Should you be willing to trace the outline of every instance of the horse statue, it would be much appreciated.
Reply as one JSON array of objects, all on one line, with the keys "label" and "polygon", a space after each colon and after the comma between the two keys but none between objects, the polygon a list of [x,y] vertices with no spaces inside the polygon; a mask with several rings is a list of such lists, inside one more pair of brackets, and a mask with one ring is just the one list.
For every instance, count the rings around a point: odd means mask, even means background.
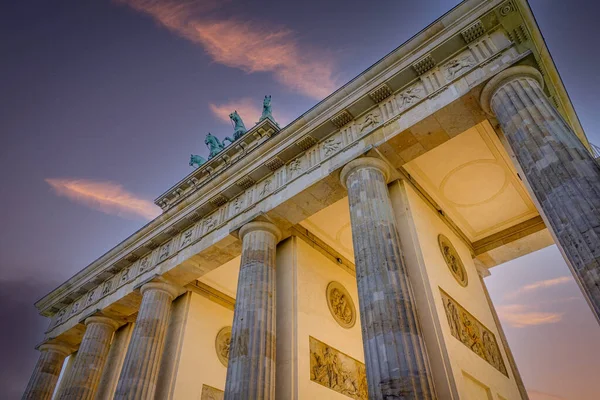
[{"label": "horse statue", "polygon": [[209,150],[209,159],[213,158],[215,156],[223,150],[225,146],[220,142],[218,138],[213,135],[209,132],[205,139],[205,144],[208,146]]},{"label": "horse statue", "polygon": [[197,166],[196,168],[200,167],[200,166],[206,162],[206,159],[198,155],[191,154],[190,157],[189,165],[192,166],[196,165]]},{"label": "horse statue", "polygon": [[272,114],[271,99],[271,95],[265,95],[265,97],[263,101],[263,111],[258,123],[262,122],[263,120],[268,118],[269,119],[278,127],[280,126],[279,125],[275,120]]},{"label": "horse statue", "polygon": [[231,143],[243,136],[247,131],[242,119],[235,109],[233,113],[229,114],[229,116],[234,125],[234,134],[233,138],[229,137],[224,137],[223,142],[227,140]]}]

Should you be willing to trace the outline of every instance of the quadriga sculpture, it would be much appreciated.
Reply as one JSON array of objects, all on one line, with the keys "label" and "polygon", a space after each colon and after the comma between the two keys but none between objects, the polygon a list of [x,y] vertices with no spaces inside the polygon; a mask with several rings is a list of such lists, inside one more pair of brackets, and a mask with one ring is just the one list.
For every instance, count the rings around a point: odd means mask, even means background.
[{"label": "quadriga sculpture", "polygon": [[279,127],[279,125],[275,120],[272,114],[271,99],[271,95],[265,95],[265,97],[263,101],[263,109],[262,114],[259,120],[259,123],[268,118],[278,127]]},{"label": "quadriga sculpture", "polygon": [[195,166],[199,167],[206,162],[206,159],[201,156],[192,154],[191,153],[190,158],[189,165],[192,166],[197,165]]},{"label": "quadriga sculpture", "polygon": [[213,135],[209,132],[205,139],[205,143],[208,147],[209,149],[209,159],[213,158],[215,156],[224,149],[225,146],[220,142],[218,138]]},{"label": "quadriga sculpture", "polygon": [[231,143],[238,139],[245,134],[247,130],[240,115],[239,115],[236,110],[233,113],[229,114],[229,116],[234,125],[234,134],[233,138],[229,137],[224,137],[223,142],[227,140]]}]

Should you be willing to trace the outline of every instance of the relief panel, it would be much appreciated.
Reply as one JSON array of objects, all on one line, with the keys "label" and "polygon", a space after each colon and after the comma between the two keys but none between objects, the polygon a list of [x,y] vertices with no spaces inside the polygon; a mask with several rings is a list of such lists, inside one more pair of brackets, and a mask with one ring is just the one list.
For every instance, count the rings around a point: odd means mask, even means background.
[{"label": "relief panel", "polygon": [[356,321],[356,310],[352,299],[345,287],[338,282],[333,281],[328,284],[326,291],[326,298],[329,309],[333,317],[339,325],[344,328],[348,329],[354,326]]},{"label": "relief panel", "polygon": [[223,400],[224,398],[224,391],[221,390],[208,385],[203,384],[200,399],[203,400]]},{"label": "relief panel", "polygon": [[440,288],[440,291],[450,329],[452,335],[479,356],[503,374],[508,376],[507,371],[494,334],[452,298]]},{"label": "relief panel", "polygon": [[368,386],[367,386],[365,365],[357,360],[322,342],[310,336],[310,380],[344,395],[354,399],[363,400],[368,400]]}]

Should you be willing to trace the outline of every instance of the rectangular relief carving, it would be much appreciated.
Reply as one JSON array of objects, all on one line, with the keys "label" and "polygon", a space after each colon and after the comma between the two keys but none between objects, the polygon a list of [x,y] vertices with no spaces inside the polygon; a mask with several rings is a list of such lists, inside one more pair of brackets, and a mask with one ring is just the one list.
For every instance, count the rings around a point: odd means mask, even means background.
[{"label": "rectangular relief carving", "polygon": [[208,385],[203,384],[202,389],[201,396],[200,400],[223,400],[224,398],[224,391],[218,389]]},{"label": "rectangular relief carving", "polygon": [[361,400],[368,400],[368,394],[365,365],[357,360],[322,342],[314,338],[309,336],[310,344],[310,379],[315,382],[335,391],[354,399]]},{"label": "rectangular relief carving", "polygon": [[467,311],[450,296],[440,288],[440,291],[450,329],[452,335],[479,356],[502,373],[508,377],[508,374],[494,334],[488,329],[483,324]]}]

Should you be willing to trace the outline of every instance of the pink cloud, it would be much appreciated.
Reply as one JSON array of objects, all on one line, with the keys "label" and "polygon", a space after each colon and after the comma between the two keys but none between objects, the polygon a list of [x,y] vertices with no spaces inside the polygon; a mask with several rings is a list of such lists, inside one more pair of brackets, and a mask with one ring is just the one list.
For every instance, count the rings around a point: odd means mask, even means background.
[{"label": "pink cloud", "polygon": [[110,182],[102,182],[80,179],[46,179],[46,181],[54,190],[59,196],[63,196],[74,202],[79,203],[96,210],[109,214],[127,218],[136,217],[141,217],[147,220],[153,219],[161,213],[160,208],[155,205],[150,201],[136,196],[126,191],[121,185]]},{"label": "pink cloud", "polygon": [[569,276],[564,276],[556,278],[539,281],[523,286],[517,290],[513,292],[506,294],[504,297],[508,299],[516,297],[521,294],[536,291],[542,289],[557,286],[570,282],[574,279]]},{"label": "pink cloud", "polygon": [[272,73],[277,81],[291,89],[313,98],[322,99],[338,88],[333,59],[330,55],[300,45],[291,30],[284,28],[272,28],[255,21],[245,21],[234,18],[222,20],[215,19],[208,16],[209,11],[217,7],[219,3],[211,0],[206,2],[192,1],[154,0],[116,0],[128,5],[136,10],[150,15],[162,25],[179,35],[202,46],[215,62],[231,67],[240,69],[248,73],[265,72]]},{"label": "pink cloud", "polygon": [[496,307],[496,310],[501,320],[516,328],[522,328],[532,326],[557,323],[562,320],[563,313],[553,312],[544,312],[533,309],[529,306],[520,304],[512,304],[508,305],[504,305]]}]

